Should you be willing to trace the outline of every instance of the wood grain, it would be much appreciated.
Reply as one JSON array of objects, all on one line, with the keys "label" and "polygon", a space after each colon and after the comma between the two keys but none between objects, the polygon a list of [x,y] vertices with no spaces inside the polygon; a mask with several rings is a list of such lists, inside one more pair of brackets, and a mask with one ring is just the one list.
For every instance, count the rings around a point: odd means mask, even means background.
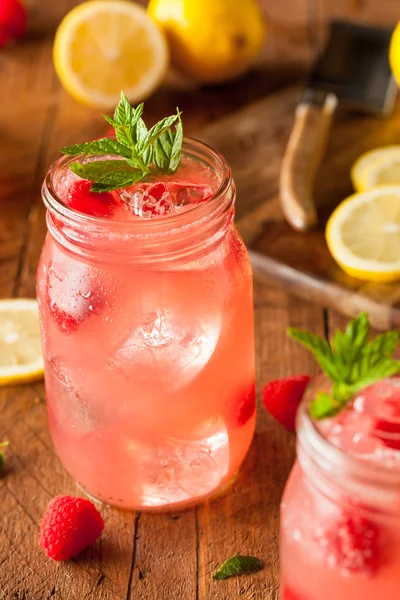
[{"label": "wood grain", "polygon": [[[56,457],[48,432],[44,388],[41,384],[0,389],[0,440],[8,439],[6,476],[0,480],[0,600],[229,600],[238,596],[244,600],[278,600],[278,502],[293,460],[295,440],[260,410],[255,439],[243,468],[233,486],[221,496],[190,511],[174,515],[149,515],[124,512],[101,506],[106,528],[99,543],[72,561],[59,565],[48,560],[38,547],[39,523],[49,499],[61,493],[81,494]],[[103,123],[97,111],[77,105],[60,87],[51,64],[52,39],[59,20],[78,0],[27,0],[31,32],[25,41],[0,51],[0,94],[2,109],[0,116],[0,297],[35,296],[35,269],[45,233],[44,211],[40,198],[40,187],[46,167],[57,155],[59,146],[93,137],[103,132]],[[199,89],[171,74],[166,85],[146,103],[146,113],[151,123],[178,106],[184,110],[187,133],[302,76],[321,42],[326,15],[332,13],[329,0],[262,0],[269,36],[261,60],[254,72],[228,85]],[[233,117],[227,122],[237,137],[239,154],[229,153],[229,140],[217,126],[202,133],[231,159],[239,190],[238,215],[242,232],[250,240],[258,236],[260,227],[279,225],[275,235],[278,247],[280,213],[274,203],[280,156],[299,90],[294,89],[273,99],[267,108],[263,102],[252,108],[257,120]],[[283,292],[258,282],[255,286],[255,306],[258,390],[269,379],[294,372],[312,372],[314,367],[309,356],[285,337],[286,325],[311,328],[322,335],[326,327],[325,311],[288,296]],[[251,552],[265,560],[265,570],[253,576],[213,583],[211,574],[221,561],[238,551]],[[396,19],[392,0],[364,3],[340,0],[339,14],[365,18]],[[321,195],[330,203],[349,186],[344,164],[340,159],[344,140],[333,139],[330,150],[336,176],[342,178],[341,188],[331,191],[323,165],[319,187]],[[350,142],[355,153],[372,142],[378,124],[370,123],[361,142],[354,129]],[[389,141],[392,132],[385,129],[385,135]],[[252,160],[242,162],[244,153]]]}]

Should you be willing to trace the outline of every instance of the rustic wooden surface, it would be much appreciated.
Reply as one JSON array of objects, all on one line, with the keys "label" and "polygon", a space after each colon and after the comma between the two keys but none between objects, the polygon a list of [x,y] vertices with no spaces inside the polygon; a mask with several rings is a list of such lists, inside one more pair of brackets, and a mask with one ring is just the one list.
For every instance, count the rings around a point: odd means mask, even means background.
[{"label": "rustic wooden surface", "polygon": [[[278,508],[280,496],[293,460],[295,440],[260,410],[255,440],[235,485],[218,499],[176,515],[133,514],[102,507],[106,530],[97,545],[72,561],[59,565],[48,560],[38,547],[39,522],[49,500],[59,493],[80,493],[54,454],[47,427],[44,387],[40,384],[0,390],[0,438],[11,441],[6,453],[8,471],[0,483],[0,600],[233,600],[278,600]],[[0,297],[35,296],[35,271],[45,230],[44,213],[39,193],[44,172],[60,146],[93,137],[102,131],[103,123],[97,112],[77,105],[61,88],[51,66],[51,50],[54,27],[75,1],[30,0],[31,32],[24,42],[0,51],[0,204]],[[300,77],[323,39],[327,18],[345,15],[363,20],[392,24],[399,18],[394,0],[263,0],[262,4],[268,22],[269,38],[259,68],[239,81],[225,86],[196,90],[182,84],[177,90],[170,82],[147,103],[147,113],[153,121],[178,105],[185,111],[186,131],[192,132],[207,123]],[[327,333],[336,321],[335,315],[258,282],[255,286],[255,309],[258,389],[271,378],[295,372],[312,372],[314,367],[306,353],[289,342],[284,334],[287,326],[307,327],[320,334]],[[234,174],[240,189],[246,189],[247,207],[239,199],[238,216],[243,235],[252,236],[251,224],[245,213],[256,211],[263,199],[275,196],[280,154],[296,92],[290,91],[279,97],[287,119],[282,125],[274,118],[282,110],[273,102],[260,117],[269,127],[262,164],[257,163],[267,186],[252,186],[255,165],[233,160]],[[251,553],[262,558],[266,566],[260,573],[215,583],[209,576],[222,560],[236,552]],[[252,142],[244,124],[236,123],[242,132],[242,154]],[[272,200],[264,219],[277,220],[277,212]],[[217,133],[211,127],[202,134],[219,145]],[[329,195],[330,187],[321,174],[323,192]],[[226,139],[220,148],[231,158]]]}]

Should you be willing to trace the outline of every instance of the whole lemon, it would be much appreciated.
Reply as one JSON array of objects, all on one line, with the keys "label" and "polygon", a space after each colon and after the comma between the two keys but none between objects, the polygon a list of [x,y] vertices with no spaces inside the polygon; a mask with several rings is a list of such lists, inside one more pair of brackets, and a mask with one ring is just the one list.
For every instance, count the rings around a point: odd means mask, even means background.
[{"label": "whole lemon", "polygon": [[263,18],[256,0],[149,0],[148,13],[156,21],[166,34],[170,47],[173,60],[185,72],[196,80],[207,83],[219,82],[231,79],[247,71],[259,54],[265,37],[265,28]]},{"label": "whole lemon", "polygon": [[389,53],[389,59],[392,71],[395,78],[400,87],[400,21],[399,21],[392,35]]}]

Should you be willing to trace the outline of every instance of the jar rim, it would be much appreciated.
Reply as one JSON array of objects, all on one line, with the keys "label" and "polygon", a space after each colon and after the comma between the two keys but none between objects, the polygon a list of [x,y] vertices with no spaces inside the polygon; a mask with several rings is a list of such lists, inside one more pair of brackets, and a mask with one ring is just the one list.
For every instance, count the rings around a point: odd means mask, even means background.
[{"label": "jar rim", "polygon": [[298,443],[307,455],[312,460],[333,476],[349,476],[366,485],[386,489],[396,488],[400,492],[400,462],[398,468],[373,461],[366,460],[346,452],[325,438],[309,414],[309,404],[306,397],[300,404],[296,419],[297,427]]},{"label": "jar rim", "polygon": [[55,191],[54,181],[57,174],[72,162],[87,155],[72,156],[61,156],[51,164],[45,176],[42,188],[42,195],[45,206],[56,218],[66,221],[69,225],[81,227],[86,230],[100,227],[116,231],[122,227],[125,231],[130,231],[139,235],[141,231],[146,235],[179,228],[186,225],[191,225],[202,220],[218,209],[224,201],[233,184],[231,169],[222,154],[206,143],[190,137],[184,137],[183,144],[183,152],[201,159],[210,161],[220,177],[219,185],[210,198],[187,211],[177,214],[163,216],[161,219],[130,220],[118,219],[112,220],[82,213],[71,208],[64,204]]}]

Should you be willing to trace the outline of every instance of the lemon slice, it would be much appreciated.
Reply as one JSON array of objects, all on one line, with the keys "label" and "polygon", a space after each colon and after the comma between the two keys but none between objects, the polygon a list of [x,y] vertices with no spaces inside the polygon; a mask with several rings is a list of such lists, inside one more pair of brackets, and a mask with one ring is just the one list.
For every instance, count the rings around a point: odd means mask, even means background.
[{"label": "lemon slice", "polygon": [[356,278],[374,281],[392,281],[400,278],[400,185],[381,185],[364,192],[352,195],[340,204],[333,213],[328,221],[326,231],[326,238],[329,249],[333,257],[344,271]]},{"label": "lemon slice", "polygon": [[160,84],[166,73],[169,60],[168,50],[165,39],[157,24],[149,17],[143,7],[127,0],[91,0],[77,6],[66,15],[57,29],[53,50],[54,66],[63,86],[79,102],[92,106],[113,107],[118,104],[120,93],[123,90],[132,103],[145,99]]},{"label": "lemon slice", "polygon": [[393,145],[391,146],[377,148],[361,155],[352,166],[351,171],[351,177],[353,185],[356,191],[362,192],[376,185],[385,184],[400,184],[400,145]]},{"label": "lemon slice", "polygon": [[0,300],[0,386],[16,383],[29,382],[43,378],[43,364],[41,344],[37,301],[30,299],[12,299],[10,300]]}]

